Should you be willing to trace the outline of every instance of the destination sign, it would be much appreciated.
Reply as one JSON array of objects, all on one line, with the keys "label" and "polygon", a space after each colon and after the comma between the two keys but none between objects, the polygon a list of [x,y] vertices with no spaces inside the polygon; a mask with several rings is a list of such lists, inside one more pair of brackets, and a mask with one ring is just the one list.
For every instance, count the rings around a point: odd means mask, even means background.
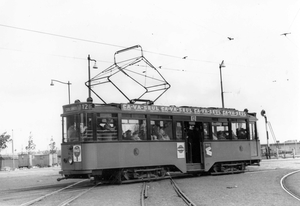
[{"label": "destination sign", "polygon": [[246,113],[242,111],[232,110],[234,109],[222,109],[210,108],[190,107],[186,107],[166,106],[146,105],[128,104],[121,104],[121,109],[124,111],[133,111],[150,112],[163,113],[167,113],[197,115],[202,115],[229,116],[246,117]]},{"label": "destination sign", "polygon": [[63,107],[64,112],[80,111],[81,110],[88,110],[92,109],[92,104],[84,103],[80,103],[82,104],[75,104],[67,105]]}]

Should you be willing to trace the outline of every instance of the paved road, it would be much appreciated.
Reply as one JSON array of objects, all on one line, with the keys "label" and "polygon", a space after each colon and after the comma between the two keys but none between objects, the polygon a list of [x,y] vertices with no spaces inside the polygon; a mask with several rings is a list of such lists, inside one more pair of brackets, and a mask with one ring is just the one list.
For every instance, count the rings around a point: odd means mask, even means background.
[{"label": "paved road", "polygon": [[[191,178],[180,179],[176,179],[176,181],[183,191],[198,205],[260,205],[271,205],[275,206],[288,205],[300,205],[300,203],[282,190],[280,186],[280,179],[286,174],[292,171],[300,170],[300,158],[294,159],[279,159],[263,160],[260,167],[254,166],[248,167],[249,172],[241,174],[213,176],[203,176]],[[1,191],[9,190],[13,190],[17,188],[30,187],[43,185],[60,184],[69,184],[78,180],[65,180],[57,182],[59,167],[53,167],[51,168],[40,168],[11,171],[0,171],[0,205],[19,205],[17,200],[13,200],[9,201],[4,199],[1,195]],[[99,187],[99,191],[94,190],[86,196],[86,200],[82,199],[76,203],[76,201],[70,205],[83,205],[87,203],[90,205],[97,205],[106,198],[108,205],[134,205],[138,205],[138,196],[133,199],[133,195],[139,195],[140,184],[131,184],[129,185],[119,185],[107,187]],[[290,182],[295,183],[293,190],[300,192],[299,184],[300,178],[300,172],[298,176]]]}]

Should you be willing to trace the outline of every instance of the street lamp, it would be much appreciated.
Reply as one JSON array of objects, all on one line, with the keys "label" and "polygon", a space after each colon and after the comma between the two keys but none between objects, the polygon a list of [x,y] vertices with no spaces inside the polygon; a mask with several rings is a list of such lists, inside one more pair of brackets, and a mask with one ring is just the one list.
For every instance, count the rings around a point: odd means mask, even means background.
[{"label": "street lamp", "polygon": [[222,104],[222,108],[224,108],[224,98],[223,94],[224,94],[223,90],[222,77],[222,73],[221,68],[224,67],[225,67],[224,62],[224,60],[222,60],[221,64],[219,64],[220,73],[220,77],[221,89],[221,94]]},{"label": "street lamp", "polygon": [[15,165],[14,158],[15,160],[14,153],[14,143],[13,130],[12,131],[12,140],[11,138],[12,144],[12,152],[13,158],[12,156],[13,160],[12,158],[13,162],[13,170],[15,170]]},{"label": "street lamp", "polygon": [[261,114],[265,119],[265,126],[266,130],[267,144],[267,152],[266,150],[267,154],[267,158],[270,158],[270,154],[269,139],[268,133],[267,122],[268,122],[267,119],[266,113],[264,109],[263,111],[262,109]]},{"label": "street lamp", "polygon": [[68,81],[69,82],[64,82],[57,80],[51,79],[51,83],[50,86],[54,86],[54,83],[52,82],[57,82],[63,84],[67,84],[68,86],[68,91],[69,105],[70,103],[70,87],[71,83]]},{"label": "street lamp", "polygon": [[97,64],[96,66],[96,61],[95,59],[91,59],[89,54],[87,60],[88,58],[88,101],[92,101],[91,102],[93,101],[91,97],[91,87],[90,72],[90,61],[94,61],[95,63],[93,67],[93,69],[98,69]]}]

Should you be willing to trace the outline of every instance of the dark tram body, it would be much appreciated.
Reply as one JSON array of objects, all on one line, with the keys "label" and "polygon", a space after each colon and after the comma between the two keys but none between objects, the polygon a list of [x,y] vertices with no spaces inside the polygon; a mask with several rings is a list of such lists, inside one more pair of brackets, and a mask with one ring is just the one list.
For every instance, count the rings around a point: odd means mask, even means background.
[{"label": "dark tram body", "polygon": [[215,174],[242,172],[247,165],[259,165],[261,158],[260,142],[258,138],[255,115],[233,109],[189,107],[164,106],[135,104],[109,104],[75,103],[63,107],[62,120],[63,118],[61,169],[60,174],[65,178],[92,178],[99,181],[116,181],[162,177],[168,172],[195,173],[204,173],[209,172]]}]

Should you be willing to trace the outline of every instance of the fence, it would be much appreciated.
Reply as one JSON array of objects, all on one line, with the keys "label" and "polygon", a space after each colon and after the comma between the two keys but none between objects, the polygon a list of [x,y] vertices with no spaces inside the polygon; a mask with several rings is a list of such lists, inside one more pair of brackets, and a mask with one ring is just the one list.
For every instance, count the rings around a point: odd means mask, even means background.
[{"label": "fence", "polygon": [[56,165],[60,165],[60,157],[56,154],[37,154],[33,155],[25,154],[22,154],[18,155],[0,155],[0,170],[9,170],[17,168],[28,167],[26,168],[37,167],[50,167]]}]

